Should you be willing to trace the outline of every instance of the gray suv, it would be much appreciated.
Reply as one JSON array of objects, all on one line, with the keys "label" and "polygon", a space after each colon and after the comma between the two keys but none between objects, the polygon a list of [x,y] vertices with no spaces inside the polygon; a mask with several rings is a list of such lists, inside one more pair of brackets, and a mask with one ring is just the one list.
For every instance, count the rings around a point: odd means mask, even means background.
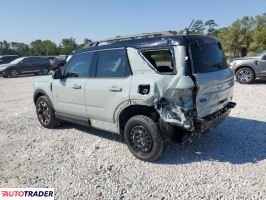
[{"label": "gray suv", "polygon": [[229,65],[235,73],[236,77],[236,79],[239,83],[246,84],[253,82],[256,79],[254,78],[266,77],[266,50],[254,57],[245,57],[233,59],[229,61]]},{"label": "gray suv", "polygon": [[228,67],[223,53],[221,44],[214,37],[195,35],[186,35],[172,36],[167,32],[162,33],[142,34],[105,40],[92,43],[86,48],[76,51],[72,58],[66,63],[64,71],[56,70],[49,76],[38,77],[34,83],[34,101],[38,118],[41,125],[47,128],[53,128],[59,125],[61,121],[68,121],[120,134],[125,141],[132,154],[143,161],[153,161],[159,157],[163,149],[165,139],[175,137],[183,140],[207,132],[221,122],[235,105],[232,101],[234,80],[233,73]]}]

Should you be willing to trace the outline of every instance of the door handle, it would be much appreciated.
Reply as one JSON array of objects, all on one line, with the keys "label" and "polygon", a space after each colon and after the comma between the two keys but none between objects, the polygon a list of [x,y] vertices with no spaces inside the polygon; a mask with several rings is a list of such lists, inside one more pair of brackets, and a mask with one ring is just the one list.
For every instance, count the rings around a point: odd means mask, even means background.
[{"label": "door handle", "polygon": [[109,90],[109,91],[116,92],[121,92],[122,90],[122,88],[117,86],[112,86]]},{"label": "door handle", "polygon": [[71,87],[74,89],[81,89],[81,85],[75,84]]}]

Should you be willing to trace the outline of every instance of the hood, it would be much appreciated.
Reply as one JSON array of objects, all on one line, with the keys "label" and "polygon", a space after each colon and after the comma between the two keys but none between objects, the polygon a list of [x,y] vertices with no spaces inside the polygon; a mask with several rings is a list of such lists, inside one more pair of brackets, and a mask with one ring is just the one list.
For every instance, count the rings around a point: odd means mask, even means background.
[{"label": "hood", "polygon": [[52,75],[46,75],[44,76],[40,76],[34,79],[34,82],[50,82],[52,79]]},{"label": "hood", "polygon": [[260,58],[257,56],[254,57],[243,57],[231,59],[230,62],[240,60],[255,60]]},{"label": "hood", "polygon": [[15,64],[7,63],[6,64],[2,64],[1,63],[0,68],[5,67],[15,66],[13,65]]},{"label": "hood", "polygon": [[13,65],[9,63],[8,64],[4,64],[0,65],[0,71],[2,71],[6,69],[11,66]]}]

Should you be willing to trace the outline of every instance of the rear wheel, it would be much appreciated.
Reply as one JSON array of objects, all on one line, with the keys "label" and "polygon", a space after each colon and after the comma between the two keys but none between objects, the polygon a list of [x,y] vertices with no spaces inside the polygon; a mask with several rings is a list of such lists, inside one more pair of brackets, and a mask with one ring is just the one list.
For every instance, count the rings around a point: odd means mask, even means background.
[{"label": "rear wheel", "polygon": [[163,138],[156,123],[150,118],[146,116],[142,115],[136,115],[128,120],[127,124],[126,122],[124,137],[125,135],[125,141],[131,153],[136,157],[141,160],[146,161],[153,161],[157,159],[161,154],[163,150],[164,142]]},{"label": "rear wheel", "polygon": [[49,70],[50,69],[46,67],[42,69],[41,70],[41,74],[48,74]]},{"label": "rear wheel", "polygon": [[241,69],[237,70],[236,75],[236,79],[239,83],[244,84],[248,84],[252,82],[255,78],[255,74],[254,74],[253,70],[247,67],[243,67],[245,68],[239,68]]},{"label": "rear wheel", "polygon": [[58,125],[58,121],[55,116],[52,107],[49,102],[48,98],[45,96],[41,96],[37,99],[36,106],[36,111],[38,118],[39,121],[43,127],[48,128],[53,128],[57,126]]}]

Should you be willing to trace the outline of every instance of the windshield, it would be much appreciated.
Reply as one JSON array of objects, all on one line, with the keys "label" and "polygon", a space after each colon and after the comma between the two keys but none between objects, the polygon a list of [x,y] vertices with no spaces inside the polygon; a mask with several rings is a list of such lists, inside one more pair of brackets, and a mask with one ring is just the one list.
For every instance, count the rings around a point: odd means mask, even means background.
[{"label": "windshield", "polygon": [[262,56],[260,55],[266,54],[266,50],[258,54],[256,55],[258,56]]},{"label": "windshield", "polygon": [[224,69],[228,67],[224,53],[223,53],[221,44],[215,40],[211,39],[200,39],[202,40],[197,40],[190,45],[190,50],[191,54],[194,73],[206,73],[220,70]]},{"label": "windshield", "polygon": [[17,64],[24,59],[23,56],[22,58],[18,58],[14,60],[11,62],[9,63],[12,64]]}]

